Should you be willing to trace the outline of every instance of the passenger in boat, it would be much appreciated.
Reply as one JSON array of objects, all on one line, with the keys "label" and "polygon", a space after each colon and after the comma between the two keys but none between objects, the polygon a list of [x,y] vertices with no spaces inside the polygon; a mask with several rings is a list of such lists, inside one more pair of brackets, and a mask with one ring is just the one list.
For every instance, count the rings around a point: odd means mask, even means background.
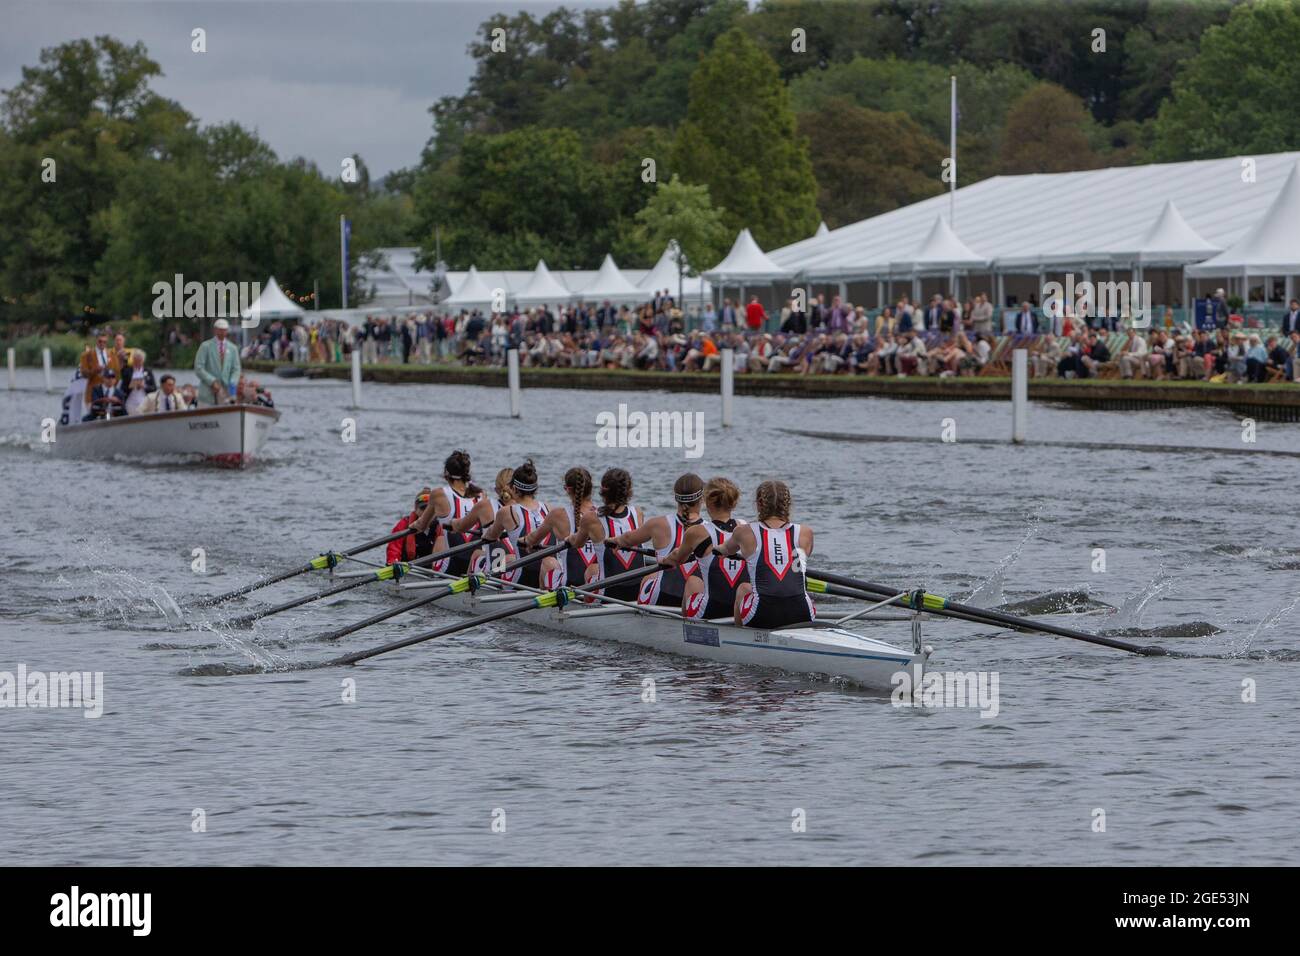
[{"label": "passenger in boat", "polygon": [[[584,519],[594,516],[596,509],[592,502],[593,482],[590,472],[584,467],[573,467],[565,473],[563,485],[567,500],[563,507],[551,509],[547,514],[542,526],[528,534],[527,543],[530,549],[537,547],[548,538],[558,541],[570,538]],[[580,548],[569,547],[559,554],[543,559],[541,571],[542,586],[549,591],[571,584],[578,587],[587,581],[587,570],[598,561],[595,543],[588,539]]]},{"label": "passenger in boat", "polygon": [[[433,544],[440,532],[440,525],[435,523],[430,534],[415,531],[404,537],[388,542],[386,558],[388,564],[411,560],[428,555],[433,552]],[[414,509],[398,521],[391,530],[395,532],[411,527],[428,504],[431,491],[427,486],[416,497]]]},{"label": "passenger in boat", "polygon": [[[505,581],[535,588],[540,587],[542,561],[535,561],[506,573],[500,573],[501,566],[529,553],[526,536],[543,526],[549,508],[535,496],[538,489],[538,477],[534,463],[529,459],[513,470],[510,482],[512,499],[509,505],[498,510],[490,525],[483,530],[484,549],[478,550],[477,569],[484,573],[492,572]],[[547,533],[538,544],[543,547],[551,543],[551,537]]]},{"label": "passenger in boat", "polygon": [[109,347],[107,334],[101,331],[97,334],[95,344],[84,351],[79,362],[80,377],[86,381],[83,402],[87,407],[91,403],[93,390],[103,382],[104,371],[111,368],[115,373],[121,371],[118,361],[117,353]]},{"label": "passenger in boat", "polygon": [[83,416],[82,421],[91,421],[124,415],[125,396],[118,384],[116,370],[109,366],[100,373],[101,384],[95,386],[91,393],[88,412]]},{"label": "passenger in boat", "polygon": [[791,522],[791,497],[788,487],[781,481],[765,481],[758,486],[755,497],[757,523],[740,526],[714,553],[722,558],[743,555],[748,565],[748,579],[737,587],[734,611],[736,623],[745,626],[770,629],[815,620],[815,608],[806,591],[806,563],[813,550],[813,532],[809,527]]},{"label": "passenger in boat", "polygon": [[187,409],[197,408],[198,402],[198,394],[196,386],[190,383],[187,383],[180,388],[180,394],[185,403]]},{"label": "passenger in boat", "polygon": [[698,560],[698,570],[687,579],[682,602],[683,612],[687,618],[709,620],[732,617],[735,612],[737,590],[748,578],[748,564],[742,557],[723,558],[714,553],[713,549],[722,545],[746,521],[733,517],[741,492],[735,483],[726,478],[714,477],[704,485],[704,502],[708,517],[699,524],[687,529],[679,546],[662,560],[669,565],[680,566],[685,562],[695,561],[695,549],[707,539],[713,546]]},{"label": "passenger in boat", "polygon": [[187,409],[188,405],[183,396],[182,392],[177,389],[174,376],[165,373],[160,380],[160,387],[149,394],[140,410],[144,414],[149,414],[162,412],[183,411]]},{"label": "passenger in boat", "polygon": [[[644,521],[640,508],[630,504],[633,489],[632,476],[623,468],[610,468],[602,477],[599,491],[603,504],[595,512],[581,519],[577,530],[570,540],[571,549],[581,549],[589,542],[594,543],[597,559],[586,569],[585,578],[588,584],[598,579],[610,577],[646,565],[646,559],[638,553],[605,546],[607,539],[638,528]],[[617,584],[597,592],[619,600],[634,601],[638,598],[640,581],[630,581]]]},{"label": "passenger in boat", "polygon": [[[687,530],[702,525],[700,514],[704,492],[704,482],[697,474],[687,472],[675,481],[673,492],[677,508],[674,513],[652,517],[638,527],[609,537],[605,547],[634,548],[651,541],[658,560],[676,551],[681,546]],[[671,567],[642,579],[637,600],[639,604],[682,608],[686,585],[698,569],[693,555],[677,562]]]},{"label": "passenger in boat", "polygon": [[[449,530],[450,523],[467,515],[474,507],[482,491],[471,483],[471,460],[467,451],[455,450],[444,461],[443,477],[447,483],[432,492],[428,503],[414,526],[421,532],[426,532],[433,521],[441,521],[448,530],[437,538],[434,548],[435,553],[467,542],[480,525],[476,524],[462,532]],[[433,563],[433,570],[458,576],[466,575],[470,567],[470,553],[463,552]]]},{"label": "passenger in boat", "polygon": [[216,404],[226,404],[232,401],[241,372],[241,365],[238,351],[233,342],[227,342],[229,323],[225,318],[218,318],[213,325],[214,337],[203,342],[196,353],[194,369],[209,398]]},{"label": "passenger in boat", "polygon": [[124,409],[127,415],[141,414],[149,396],[158,390],[152,371],[145,367],[146,353],[141,349],[134,349],[131,354],[131,364],[128,370],[122,374],[121,388],[126,397]]}]

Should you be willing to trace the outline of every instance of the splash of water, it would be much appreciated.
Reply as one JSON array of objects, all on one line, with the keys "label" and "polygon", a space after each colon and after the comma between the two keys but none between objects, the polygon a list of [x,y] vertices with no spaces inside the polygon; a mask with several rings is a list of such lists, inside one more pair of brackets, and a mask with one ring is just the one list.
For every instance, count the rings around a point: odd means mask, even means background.
[{"label": "splash of water", "polygon": [[1250,654],[1253,643],[1264,631],[1276,628],[1295,608],[1300,601],[1299,596],[1287,604],[1281,604],[1275,605],[1268,610],[1246,638],[1243,645],[1239,647],[1233,641],[1230,656],[1245,656]]},{"label": "splash of water", "polygon": [[1141,629],[1143,617],[1146,610],[1156,598],[1172,592],[1175,588],[1175,583],[1163,563],[1148,583],[1137,593],[1125,599],[1107,622],[1107,630]]},{"label": "splash of water", "polygon": [[962,602],[973,606],[987,608],[997,607],[1005,602],[1004,584],[1007,572],[1018,563],[1025,547],[1031,539],[1037,536],[1043,507],[1039,505],[1029,516],[1025,530],[1019,542],[1010,553],[1003,557],[994,570],[982,580],[977,582]]}]

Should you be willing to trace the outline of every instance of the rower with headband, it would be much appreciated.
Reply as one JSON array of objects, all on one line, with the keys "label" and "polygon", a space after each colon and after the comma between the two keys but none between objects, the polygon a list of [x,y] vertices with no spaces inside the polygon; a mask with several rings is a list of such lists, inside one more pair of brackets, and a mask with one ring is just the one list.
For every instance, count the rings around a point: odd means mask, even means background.
[{"label": "rower with headband", "polygon": [[[701,523],[701,506],[704,494],[704,482],[697,474],[687,473],[677,479],[672,488],[677,511],[648,519],[638,527],[621,533],[606,541],[606,547],[629,548],[651,542],[659,559],[679,549],[688,529]],[[637,599],[640,604],[681,609],[688,580],[699,571],[696,560],[687,560],[642,580]]]},{"label": "rower with headband", "polygon": [[[532,460],[528,459],[513,470],[509,482],[511,497],[509,505],[498,510],[491,524],[482,534],[487,547],[475,551],[475,569],[483,573],[495,573],[533,548],[528,547],[527,536],[543,527],[549,508],[536,498],[538,483],[537,471]],[[504,581],[537,588],[558,569],[558,560],[552,555],[537,562],[532,562],[500,576]],[[535,547],[542,548],[554,543],[548,533]]]}]

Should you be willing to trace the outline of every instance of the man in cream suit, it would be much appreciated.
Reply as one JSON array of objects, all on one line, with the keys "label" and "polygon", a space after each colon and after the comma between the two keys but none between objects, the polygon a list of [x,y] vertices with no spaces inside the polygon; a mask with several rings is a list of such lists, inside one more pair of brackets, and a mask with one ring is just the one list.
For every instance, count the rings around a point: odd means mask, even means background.
[{"label": "man in cream suit", "polygon": [[224,404],[229,402],[235,394],[235,385],[241,374],[241,363],[236,346],[227,339],[230,324],[224,319],[217,319],[214,325],[214,337],[203,342],[197,351],[194,368],[199,378],[201,394],[211,397],[214,404]]},{"label": "man in cream suit", "polygon": [[174,377],[170,374],[164,374],[160,380],[160,388],[148,394],[140,410],[141,414],[148,414],[164,412],[183,411],[189,407],[181,393],[177,388]]}]

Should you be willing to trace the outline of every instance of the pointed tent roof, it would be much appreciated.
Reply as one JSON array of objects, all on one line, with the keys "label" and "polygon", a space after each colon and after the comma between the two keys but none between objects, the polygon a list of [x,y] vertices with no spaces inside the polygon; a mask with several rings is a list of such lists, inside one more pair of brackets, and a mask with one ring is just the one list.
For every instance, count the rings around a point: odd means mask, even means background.
[{"label": "pointed tent roof", "polygon": [[990,261],[970,249],[951,228],[941,214],[935,219],[929,231],[918,247],[911,254],[890,263],[892,270],[917,273],[958,271],[975,268],[986,268]]},{"label": "pointed tent roof", "polygon": [[446,299],[442,304],[447,306],[460,307],[467,307],[489,305],[493,300],[493,289],[489,287],[478,272],[473,264],[451,296]]},{"label": "pointed tent roof", "polygon": [[814,233],[814,238],[822,236],[826,234],[830,231],[824,220],[822,220]]},{"label": "pointed tent roof", "polygon": [[576,291],[575,295],[586,301],[637,302],[646,299],[644,292],[622,275],[611,256],[608,252],[597,273],[590,282]]},{"label": "pointed tent roof", "polygon": [[544,260],[539,260],[532,275],[524,286],[513,298],[520,306],[568,303],[573,294],[551,273]]},{"label": "pointed tent roof", "polygon": [[274,276],[270,276],[264,285],[257,300],[241,311],[241,317],[246,319],[255,317],[261,320],[271,320],[293,318],[304,314],[305,310],[286,296],[280,288]]},{"label": "pointed tent roof", "polygon": [[1293,165],[1281,190],[1259,220],[1239,239],[1221,253],[1186,270],[1188,276],[1213,276],[1244,273],[1248,275],[1279,275],[1300,273],[1300,230],[1296,227],[1300,219],[1300,160]]},{"label": "pointed tent roof", "polygon": [[[637,285],[641,289],[645,291],[652,291],[666,288],[671,290],[676,289],[678,281],[678,267],[673,245],[669,243],[655,265]],[[699,279],[692,280],[687,276],[687,280],[699,282]]]},{"label": "pointed tent roof", "polygon": [[712,282],[754,282],[763,283],[789,278],[792,274],[790,270],[781,268],[767,256],[757,244],[748,228],[743,228],[738,236],[730,251],[721,263],[703,274]]},{"label": "pointed tent roof", "polygon": [[1220,251],[1220,247],[1211,244],[1190,226],[1180,212],[1174,200],[1170,199],[1165,204],[1157,218],[1141,237],[1135,241],[1118,244],[1108,252],[1112,260],[1132,260],[1146,264],[1159,263],[1182,264],[1199,261]]}]

